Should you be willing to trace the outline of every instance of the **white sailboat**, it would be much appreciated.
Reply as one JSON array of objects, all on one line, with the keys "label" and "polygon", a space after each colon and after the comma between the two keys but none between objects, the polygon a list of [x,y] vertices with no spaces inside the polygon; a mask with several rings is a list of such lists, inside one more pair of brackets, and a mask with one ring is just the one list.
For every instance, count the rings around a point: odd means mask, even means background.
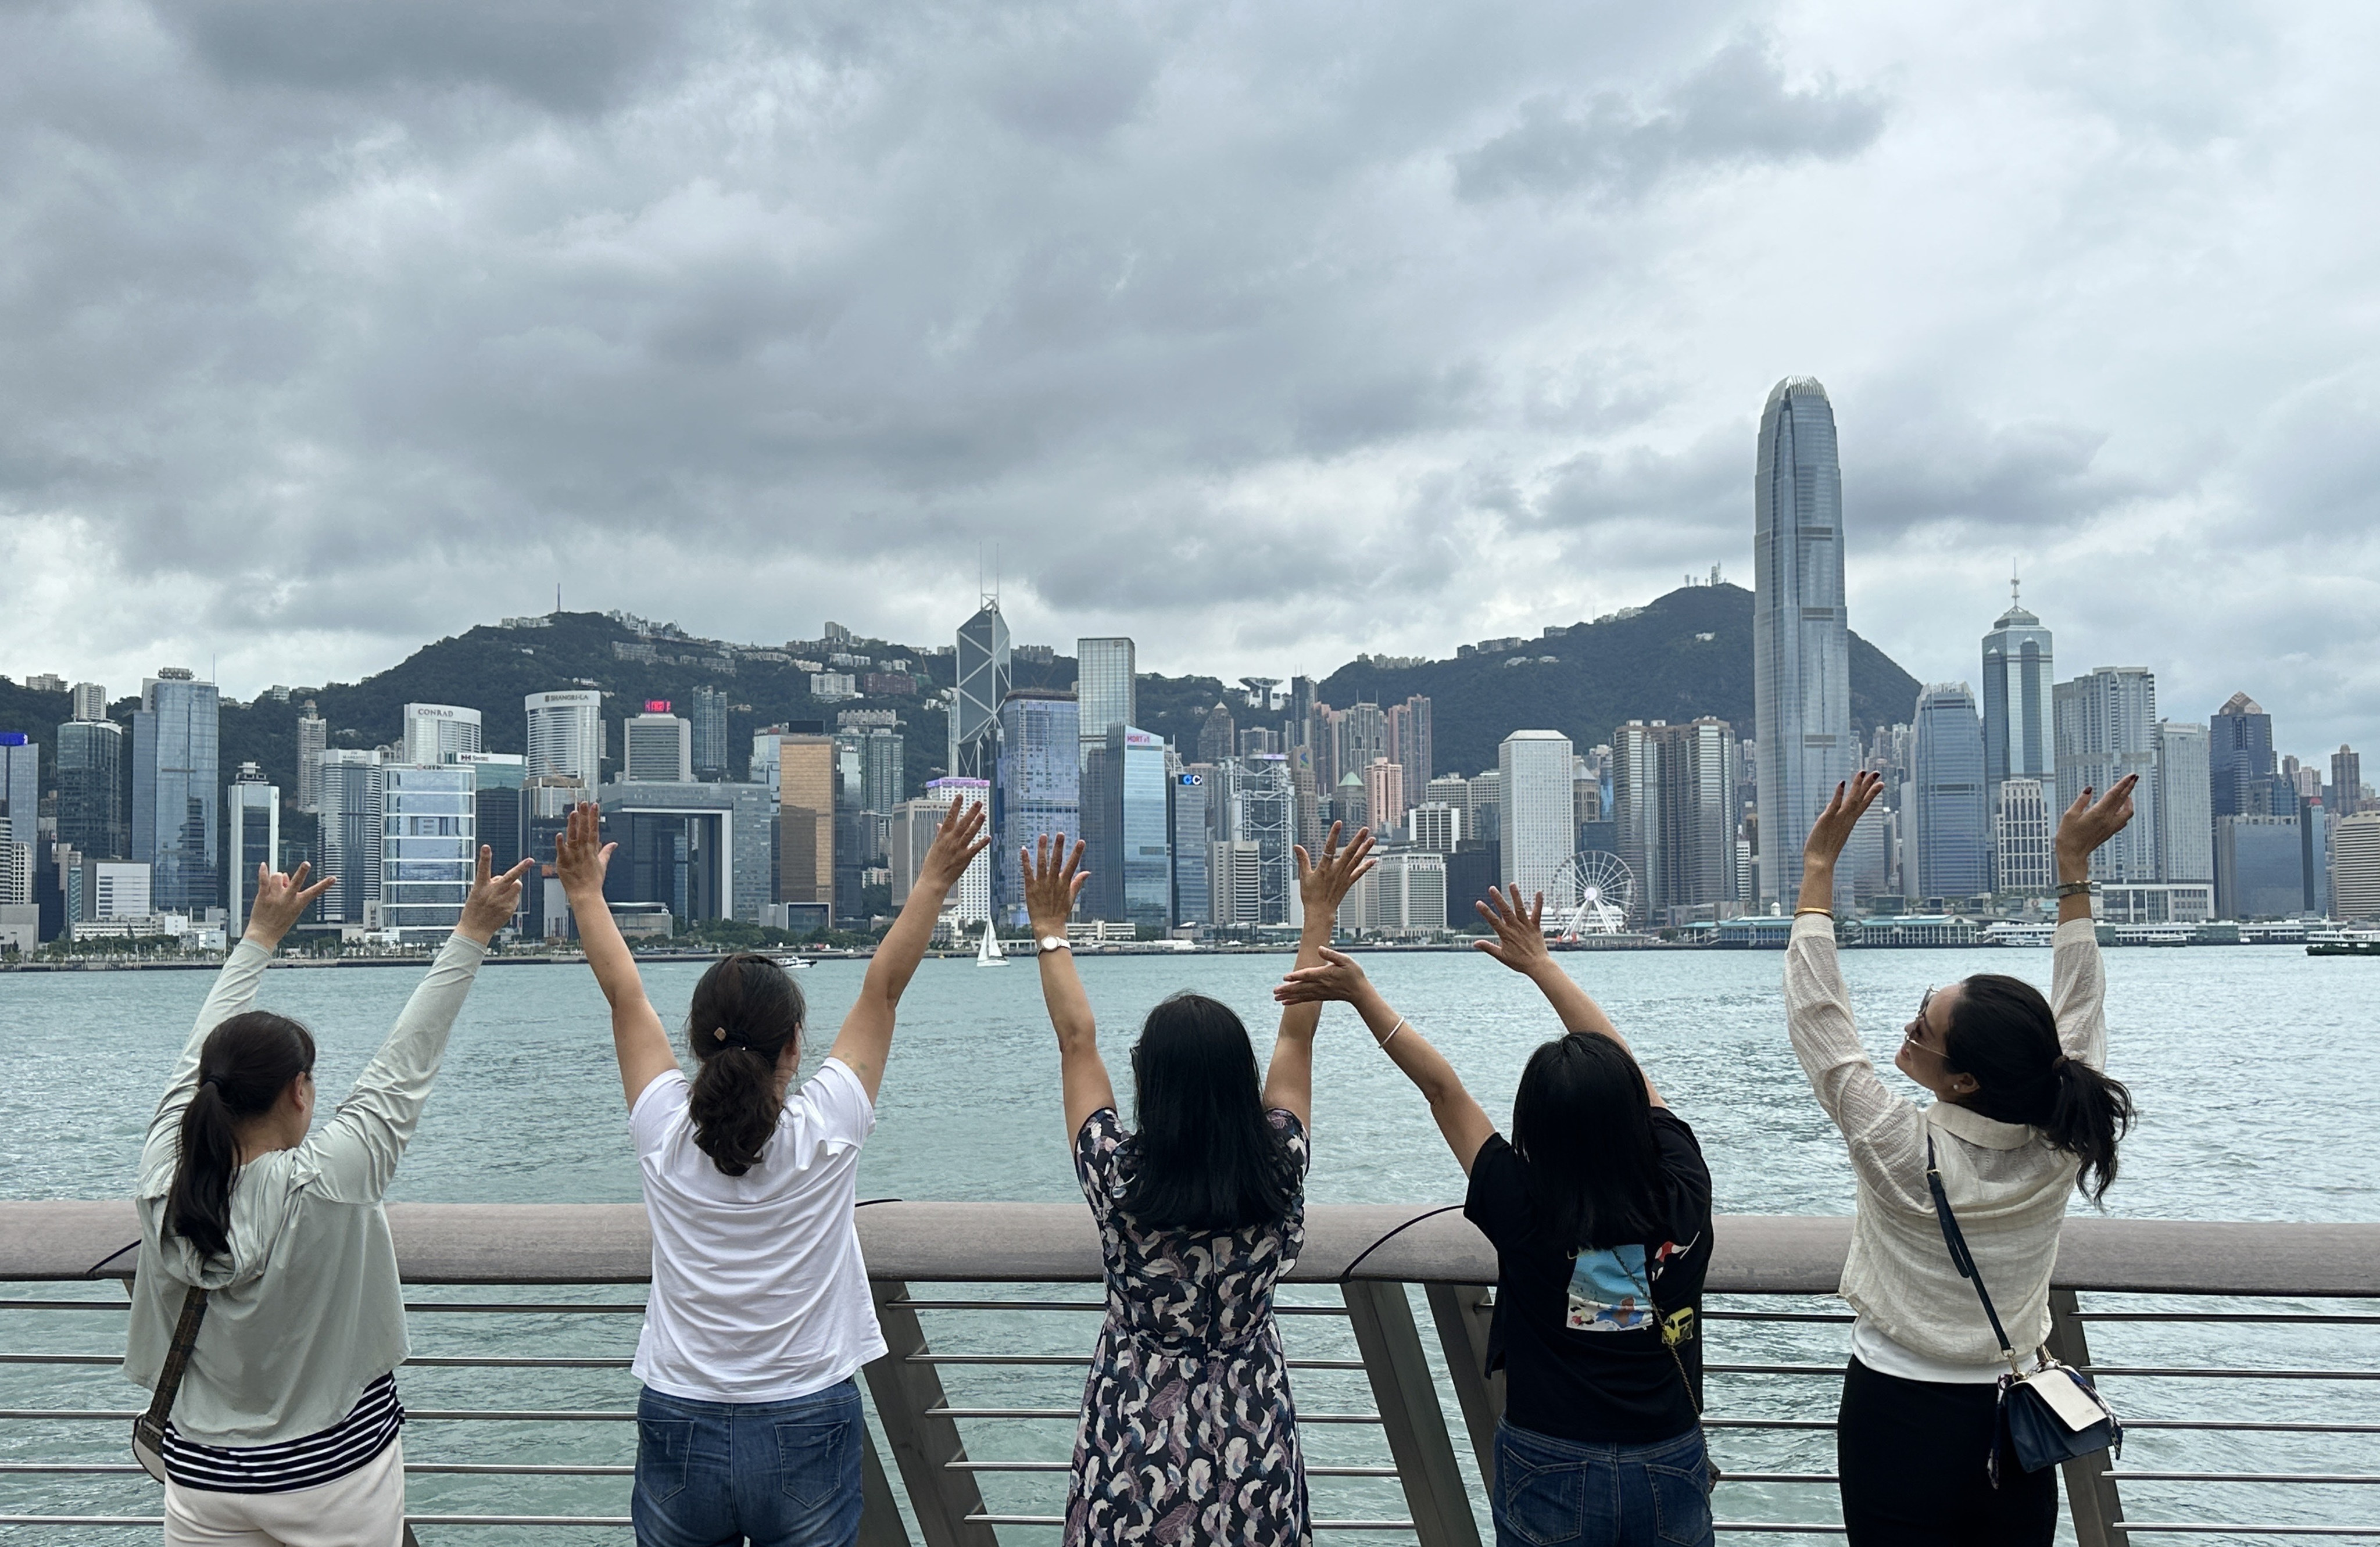
[{"label": "white sailboat", "polygon": [[985,922],[976,961],[978,967],[994,967],[1007,965],[1006,958],[990,921]]}]

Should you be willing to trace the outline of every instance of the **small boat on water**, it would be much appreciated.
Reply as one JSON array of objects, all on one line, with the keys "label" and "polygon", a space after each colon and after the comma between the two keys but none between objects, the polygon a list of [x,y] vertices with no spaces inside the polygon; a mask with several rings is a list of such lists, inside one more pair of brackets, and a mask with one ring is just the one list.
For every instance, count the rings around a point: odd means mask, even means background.
[{"label": "small boat on water", "polygon": [[813,964],[809,960],[789,952],[776,954],[772,959],[780,966],[788,971],[807,970]]},{"label": "small boat on water", "polygon": [[2380,958],[2380,938],[2348,938],[2310,943],[2305,948],[2308,956],[2356,956]]},{"label": "small boat on water", "polygon": [[995,967],[1007,965],[1006,956],[996,936],[991,922],[985,921],[975,964],[980,967]]}]

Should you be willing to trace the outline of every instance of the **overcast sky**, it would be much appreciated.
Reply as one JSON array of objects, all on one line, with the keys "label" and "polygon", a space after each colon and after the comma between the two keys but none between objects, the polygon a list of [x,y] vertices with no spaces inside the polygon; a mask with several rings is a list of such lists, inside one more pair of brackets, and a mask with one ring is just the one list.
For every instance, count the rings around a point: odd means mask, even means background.
[{"label": "overcast sky", "polygon": [[1128,632],[1147,671],[1325,671],[1359,650],[1423,654],[1638,603],[1715,564],[1749,583],[1755,424],[1768,387],[1788,373],[1825,381],[1841,429],[1852,625],[1923,678],[1968,678],[2016,563],[2067,674],[2102,663],[2152,666],[2166,714],[2200,719],[2240,687],[2276,712],[2289,750],[2380,741],[2379,10],[2367,5],[1834,4],[753,5],[179,2],[9,6],[0,31],[0,671],[94,677],[123,692],[160,663],[218,664],[228,692],[358,676],[470,623],[551,607],[623,608],[735,640],[812,637],[823,618],[907,641],[947,639],[994,552],[1019,640]]}]

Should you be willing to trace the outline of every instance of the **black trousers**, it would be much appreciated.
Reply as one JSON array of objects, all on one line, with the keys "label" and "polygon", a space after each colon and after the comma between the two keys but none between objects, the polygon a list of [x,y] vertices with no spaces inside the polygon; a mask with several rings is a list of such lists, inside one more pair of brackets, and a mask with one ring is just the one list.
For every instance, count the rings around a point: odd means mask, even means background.
[{"label": "black trousers", "polygon": [[2048,1547],[2055,1535],[2058,1491],[2054,1468],[2032,1473],[2004,1467],[1999,1488],[1993,1487],[1986,1465],[1995,1436],[1996,1386],[1910,1381],[1875,1372],[1854,1359],[1848,1365],[1839,1415],[1837,1447],[1841,1503],[1851,1547]]}]

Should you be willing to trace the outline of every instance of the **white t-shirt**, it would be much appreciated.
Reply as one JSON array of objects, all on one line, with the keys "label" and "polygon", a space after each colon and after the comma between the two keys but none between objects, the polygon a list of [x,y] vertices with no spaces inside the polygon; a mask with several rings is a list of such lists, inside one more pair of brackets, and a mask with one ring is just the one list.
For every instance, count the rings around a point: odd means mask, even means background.
[{"label": "white t-shirt", "polygon": [[729,1177],[697,1145],[688,1110],[690,1085],[683,1073],[672,1070],[647,1085],[630,1112],[652,1236],[652,1287],[632,1372],[643,1384],[664,1394],[695,1400],[750,1404],[789,1400],[832,1386],[886,1351],[874,1311],[854,1217],[856,1167],[861,1145],[874,1126],[873,1106],[856,1074],[832,1058],[789,1099],[759,1163],[741,1177]]}]

